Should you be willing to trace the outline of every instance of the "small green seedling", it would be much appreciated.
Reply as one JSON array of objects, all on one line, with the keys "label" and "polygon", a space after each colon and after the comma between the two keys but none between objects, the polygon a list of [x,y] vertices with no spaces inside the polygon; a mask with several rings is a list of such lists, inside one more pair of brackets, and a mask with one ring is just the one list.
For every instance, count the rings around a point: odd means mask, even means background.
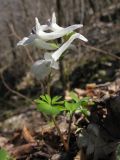
[{"label": "small green seedling", "polygon": [[63,111],[65,111],[65,107],[62,105],[64,105],[64,101],[59,100],[61,99],[61,96],[56,96],[52,98],[47,94],[46,95],[42,96],[44,95],[40,96],[40,99],[36,99],[35,101],[37,105],[37,109],[44,114],[50,116],[50,117],[53,121],[56,128],[60,136],[62,142],[64,146],[66,151],[68,150],[68,146],[64,139],[59,127],[59,126],[56,121],[55,118],[55,117]]},{"label": "small green seedling", "polygon": [[[80,99],[79,98],[77,94],[73,92],[71,92],[70,95],[72,99],[70,102],[66,101],[67,100],[62,101],[61,98],[61,96],[56,96],[52,98],[47,94],[45,95],[40,96],[40,98],[35,100],[35,101],[37,105],[37,109],[44,114],[48,116],[52,119],[59,134],[62,142],[64,146],[66,151],[70,150],[69,149],[69,144],[71,128],[72,118],[75,112],[79,112],[85,115],[85,116],[89,116],[90,114],[90,113],[86,107],[88,105],[89,101],[89,97],[87,97]],[[69,114],[70,117],[68,131],[68,137],[67,142],[65,141],[61,132],[59,126],[56,121],[55,118],[57,116],[63,111],[67,114],[65,115]]]},{"label": "small green seedling", "polygon": [[65,102],[65,106],[67,113],[68,114],[70,118],[69,119],[68,136],[67,143],[69,147],[70,136],[71,130],[72,119],[74,115],[75,111],[76,112],[82,113],[84,116],[88,116],[90,115],[90,111],[86,108],[88,105],[90,98],[88,97],[84,97],[86,98],[79,99],[78,95],[74,92],[70,92],[70,96],[72,99],[70,102],[66,101]]},{"label": "small green seedling", "polygon": [[84,97],[86,98],[79,99],[78,95],[74,92],[70,92],[70,96],[72,99],[72,101],[70,102],[65,101],[65,107],[67,111],[71,114],[74,114],[75,112],[79,112],[85,115],[85,116],[89,116],[90,114],[89,110],[85,107],[89,105],[88,104],[90,99],[89,97]]}]

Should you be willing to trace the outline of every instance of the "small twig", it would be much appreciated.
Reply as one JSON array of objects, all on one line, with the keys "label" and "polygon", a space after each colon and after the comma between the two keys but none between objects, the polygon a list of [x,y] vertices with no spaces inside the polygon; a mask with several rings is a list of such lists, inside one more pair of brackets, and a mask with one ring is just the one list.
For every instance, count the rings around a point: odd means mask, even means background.
[{"label": "small twig", "polygon": [[84,0],[81,0],[81,18],[80,23],[83,24],[84,20],[84,13],[85,7]]},{"label": "small twig", "polygon": [[3,67],[0,69],[0,74],[1,74],[11,65],[7,65]]},{"label": "small twig", "polygon": [[57,130],[63,144],[66,151],[66,153],[69,149],[69,146],[68,145],[65,141],[59,127],[54,117],[52,117],[52,119]]},{"label": "small twig", "polygon": [[[13,24],[8,24],[9,27],[11,31],[13,36],[17,38],[18,40],[22,39],[20,37],[15,31]],[[27,49],[29,48],[24,47],[28,57],[33,64],[34,61],[31,55],[30,54],[29,50]]]},{"label": "small twig", "polygon": [[4,85],[8,90],[14,94],[15,94],[20,97],[26,99],[28,101],[32,102],[33,104],[32,100],[20,93],[16,91],[9,87],[7,83],[5,82],[4,77],[2,72],[1,75],[1,79]]},{"label": "small twig", "polygon": [[98,48],[84,44],[81,44],[84,46],[92,50],[94,50],[98,52],[100,52],[106,55],[108,55],[115,59],[120,60],[120,56],[119,58],[118,56],[111,53]]}]

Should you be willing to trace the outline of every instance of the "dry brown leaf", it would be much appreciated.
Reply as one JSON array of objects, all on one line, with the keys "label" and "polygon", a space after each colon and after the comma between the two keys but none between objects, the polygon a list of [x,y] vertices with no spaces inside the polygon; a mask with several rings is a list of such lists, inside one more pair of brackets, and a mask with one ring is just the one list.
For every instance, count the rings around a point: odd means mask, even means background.
[{"label": "dry brown leaf", "polygon": [[70,93],[67,89],[65,92],[65,100],[69,100],[67,101],[71,100],[70,94],[68,93]]},{"label": "dry brown leaf", "polygon": [[13,148],[13,150],[12,148],[11,154],[16,157],[20,157],[18,156],[23,155],[26,153],[29,153],[33,148],[37,146],[37,143],[31,143],[23,145]]},{"label": "dry brown leaf", "polygon": [[86,96],[87,93],[86,90],[79,88],[75,88],[74,91],[80,96]]},{"label": "dry brown leaf", "polygon": [[90,90],[96,88],[96,83],[91,83],[86,85],[86,90]]},{"label": "dry brown leaf", "polygon": [[27,141],[25,142],[31,143],[35,142],[35,140],[32,136],[29,130],[29,129],[24,126],[23,129],[22,134],[23,138]]}]

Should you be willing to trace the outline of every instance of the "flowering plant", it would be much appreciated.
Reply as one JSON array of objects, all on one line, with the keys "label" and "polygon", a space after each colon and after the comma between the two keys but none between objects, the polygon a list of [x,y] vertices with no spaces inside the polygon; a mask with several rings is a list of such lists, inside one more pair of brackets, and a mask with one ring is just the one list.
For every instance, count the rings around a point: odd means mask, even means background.
[{"label": "flowering plant", "polygon": [[[56,23],[56,18],[55,13],[52,13],[52,18],[47,21],[47,24],[43,25],[40,24],[38,18],[35,18],[35,27],[33,27],[32,31],[28,37],[24,37],[22,40],[17,43],[17,46],[23,45],[24,46],[32,44],[34,44],[45,50],[44,57],[44,59],[40,60],[38,60],[32,65],[31,70],[34,74],[37,79],[40,80],[44,80],[49,74],[50,76],[51,70],[52,68],[58,70],[59,68],[59,64],[58,62],[62,54],[70,47],[72,43],[75,39],[79,39],[86,42],[88,41],[84,36],[79,33],[75,32],[75,30],[82,27],[84,25],[80,24],[77,24],[64,28],[60,26]],[[64,101],[66,100],[61,100],[61,96],[56,96],[52,98],[49,94],[46,94],[39,97],[41,98],[36,99],[35,102],[39,111],[49,116],[53,121],[62,141],[66,151],[70,150],[69,149],[69,143],[71,126],[72,118],[75,112],[79,112],[85,116],[88,116],[90,113],[86,107],[88,105],[89,99],[90,98],[85,98],[81,99],[73,92],[72,91],[70,95],[72,99],[70,102]],[[66,143],[61,132],[58,124],[57,124],[55,119],[57,115],[59,115],[62,111],[69,114],[70,118],[69,126],[68,131],[68,138]],[[57,43],[56,39],[61,38],[61,40],[62,44],[58,43]]]}]

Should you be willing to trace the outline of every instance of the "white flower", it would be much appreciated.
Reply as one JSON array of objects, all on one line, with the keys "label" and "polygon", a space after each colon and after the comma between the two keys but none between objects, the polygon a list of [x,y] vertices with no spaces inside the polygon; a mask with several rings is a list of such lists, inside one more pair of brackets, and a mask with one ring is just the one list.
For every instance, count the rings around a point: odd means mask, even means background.
[{"label": "white flower", "polygon": [[36,46],[41,48],[42,49],[50,50],[54,50],[58,48],[57,44],[56,46],[54,45],[53,47],[52,43],[48,43],[43,40],[39,38],[38,38],[36,34],[32,34],[31,32],[30,36],[26,37],[25,37],[20,41],[17,43],[17,46],[23,45],[24,46],[34,43]]},{"label": "white flower", "polygon": [[31,70],[33,74],[34,74],[37,80],[42,80],[46,77],[48,76],[51,71],[51,68],[53,68],[57,70],[59,69],[59,67],[58,62],[55,62],[51,56],[51,53],[45,53],[44,55],[44,59],[43,60],[39,60],[35,62],[32,66]]},{"label": "white flower", "polygon": [[57,61],[65,50],[68,48],[75,39],[79,39],[84,41],[87,42],[88,40],[82,35],[78,33],[73,34],[71,37],[70,37],[68,41],[67,41],[57,50],[52,54],[52,59],[53,57],[54,61]]},{"label": "white flower", "polygon": [[[48,27],[45,27],[44,25],[44,31],[47,30],[56,31],[60,31],[64,29],[66,29],[60,26],[56,23],[56,17],[55,12],[53,12],[52,17],[51,19],[48,19]],[[83,27],[83,25],[81,24],[79,24],[79,28]]]},{"label": "white flower", "polygon": [[[26,46],[24,45],[28,45],[34,42],[38,45],[39,43],[39,47],[43,49],[52,50],[54,50],[58,48],[60,46],[56,46],[56,47],[52,45],[52,43],[46,41],[54,40],[58,38],[62,37],[67,34],[70,33],[79,28],[83,26],[79,24],[77,24],[73,25],[66,28],[63,28],[56,24],[56,20],[55,13],[53,13],[51,22],[48,23],[50,24],[44,25],[40,25],[40,24],[37,17],[35,19],[35,24],[36,24],[32,31],[32,32],[29,36],[24,38],[20,41],[17,44],[17,46],[21,45]],[[53,31],[49,33],[45,32],[47,30],[51,30]]]},{"label": "white flower", "polygon": [[81,25],[79,24],[73,25],[66,28],[61,29],[60,31],[58,30],[57,30],[53,32],[48,33],[43,31],[40,26],[40,24],[37,18],[35,18],[36,24],[36,34],[38,37],[39,38],[43,39],[41,40],[49,41],[50,40],[54,40],[58,38],[62,37],[67,34],[68,34],[77,29],[81,27]]}]

